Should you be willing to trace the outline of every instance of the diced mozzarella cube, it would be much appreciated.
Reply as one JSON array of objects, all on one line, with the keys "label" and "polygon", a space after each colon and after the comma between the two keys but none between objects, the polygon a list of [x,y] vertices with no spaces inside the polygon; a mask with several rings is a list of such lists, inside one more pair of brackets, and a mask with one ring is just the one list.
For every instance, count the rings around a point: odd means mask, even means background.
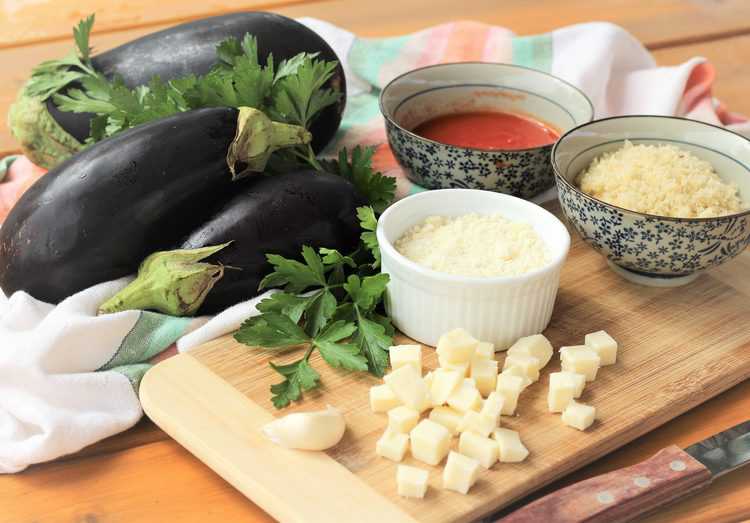
[{"label": "diced mozzarella cube", "polygon": [[586,382],[586,377],[582,374],[577,373],[563,370],[563,371],[556,373],[549,374],[551,375],[553,374],[557,374],[563,377],[556,379],[564,379],[573,383],[575,390],[574,398],[579,398],[584,390]]},{"label": "diced mozzarella cube", "polygon": [[427,388],[420,374],[410,365],[405,365],[387,374],[384,378],[385,383],[390,387],[396,396],[403,404],[421,412],[430,406]]},{"label": "diced mozzarella cube", "polygon": [[499,462],[521,462],[527,457],[529,453],[528,449],[524,446],[520,439],[518,432],[509,429],[501,428],[497,428],[493,433],[492,437],[497,443],[499,450]]},{"label": "diced mozzarella cube", "polygon": [[431,389],[434,376],[434,371],[429,372],[423,376],[423,380],[429,392]]},{"label": "diced mozzarella cube", "polygon": [[484,402],[481,410],[480,411],[480,415],[493,421],[493,429],[499,425],[503,407],[504,399],[502,395],[495,391],[492,391]]},{"label": "diced mozzarella cube", "polygon": [[423,499],[428,486],[428,481],[429,475],[428,471],[415,467],[404,465],[398,465],[397,470],[397,492],[400,496]]},{"label": "diced mozzarella cube", "polygon": [[587,381],[593,381],[596,377],[601,362],[600,358],[596,352],[584,345],[576,346],[561,347],[560,352],[562,370],[583,374]]},{"label": "diced mozzarella cube", "polygon": [[532,382],[527,376],[523,369],[519,367],[515,366],[511,366],[504,369],[499,375],[510,375],[517,376],[522,378],[523,386],[522,388],[524,389],[529,386]]},{"label": "diced mozzarella cube", "polygon": [[382,457],[398,462],[402,460],[409,446],[409,436],[406,434],[386,430],[376,444],[376,454]]},{"label": "diced mozzarella cube", "polygon": [[480,358],[493,360],[495,355],[495,349],[494,344],[487,342],[479,342],[475,352],[475,356]]},{"label": "diced mozzarella cube", "polygon": [[460,363],[452,363],[447,361],[440,355],[438,355],[438,361],[441,368],[446,370],[455,371],[459,373],[463,377],[468,377],[469,374],[470,362]]},{"label": "diced mozzarella cube", "polygon": [[458,434],[461,423],[463,419],[463,413],[450,407],[442,406],[437,406],[430,411],[429,419],[446,427],[452,435]]},{"label": "diced mozzarella cube", "polygon": [[433,373],[432,384],[430,390],[431,401],[434,406],[444,405],[452,392],[458,388],[464,378],[460,372],[438,368]]},{"label": "diced mozzarella cube", "polygon": [[487,436],[497,427],[497,423],[491,417],[483,416],[479,413],[475,411],[466,411],[459,426],[459,432],[473,432],[483,436]]},{"label": "diced mozzarella cube", "polygon": [[387,384],[381,384],[370,388],[369,394],[371,410],[375,413],[379,413],[386,412],[399,405],[402,403]]},{"label": "diced mozzarella cube", "polygon": [[562,421],[567,425],[582,431],[587,429],[595,420],[596,409],[592,406],[577,402],[573,400],[568,403],[568,404],[562,414]]},{"label": "diced mozzarella cube", "polygon": [[504,371],[513,367],[517,367],[521,369],[528,379],[535,383],[539,378],[539,371],[541,367],[539,359],[533,356],[522,354],[509,354],[506,357],[503,368]]},{"label": "diced mozzarella cube", "polygon": [[519,396],[524,388],[524,378],[510,374],[502,373],[498,376],[496,392],[503,398],[502,415],[513,415],[516,409]]},{"label": "diced mozzarella cube", "polygon": [[550,374],[550,379],[548,393],[548,410],[553,413],[558,412],[562,412],[570,401],[574,399],[577,388],[575,382],[568,375],[571,373],[563,373],[558,372]]},{"label": "diced mozzarella cube", "polygon": [[601,362],[601,366],[610,365],[616,363],[618,347],[618,343],[605,331],[601,330],[593,333],[586,334],[585,339],[585,345],[591,348],[599,355]]},{"label": "diced mozzarella cube", "polygon": [[411,446],[411,452],[413,457],[430,465],[438,465],[447,454],[449,450],[451,439],[451,435],[447,428],[440,424],[425,418],[410,432]]},{"label": "diced mozzarella cube", "polygon": [[448,456],[447,462],[443,472],[443,488],[461,493],[466,494],[479,477],[480,469],[480,464],[476,459],[468,457],[456,452],[451,451]]},{"label": "diced mozzarella cube", "polygon": [[466,332],[464,329],[459,328],[450,331],[442,335],[438,340],[437,349],[438,354],[448,363],[468,363],[474,354],[479,342]]},{"label": "diced mozzarella cube", "polygon": [[488,360],[475,357],[472,360],[471,364],[470,377],[475,380],[477,388],[482,396],[487,396],[495,389],[498,371],[498,362],[494,360]]},{"label": "diced mozzarella cube", "polygon": [[420,415],[418,411],[402,405],[388,411],[388,430],[401,433],[407,433],[415,427],[419,420]]},{"label": "diced mozzarella cube", "polygon": [[422,371],[422,362],[421,345],[398,345],[389,348],[390,365],[393,371],[404,365],[412,365],[417,372],[421,377]]},{"label": "diced mozzarella cube", "polygon": [[541,334],[537,334],[518,339],[508,350],[508,354],[515,354],[532,356],[538,359],[540,363],[540,368],[546,366],[549,362],[553,355],[553,348],[551,344],[545,336]]},{"label": "diced mozzarella cube", "polygon": [[471,410],[480,411],[482,404],[482,399],[480,394],[476,387],[475,382],[471,379],[464,379],[459,386],[449,396],[447,400],[448,405],[462,412],[465,412]]},{"label": "diced mozzarella cube", "polygon": [[497,462],[499,455],[499,448],[497,442],[487,437],[468,431],[461,434],[459,441],[459,452],[464,455],[475,459],[486,469],[490,468]]}]

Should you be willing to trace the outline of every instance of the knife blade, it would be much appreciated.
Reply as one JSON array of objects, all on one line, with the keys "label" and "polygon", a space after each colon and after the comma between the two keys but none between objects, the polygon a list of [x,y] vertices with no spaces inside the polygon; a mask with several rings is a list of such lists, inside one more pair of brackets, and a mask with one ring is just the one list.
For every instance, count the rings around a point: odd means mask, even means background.
[{"label": "knife blade", "polygon": [[747,464],[750,460],[750,419],[683,449],[673,445],[663,449],[647,460],[632,466],[620,469],[573,484],[541,498],[496,521],[504,523],[529,523],[543,521],[558,523],[624,523],[709,485],[713,479]]}]

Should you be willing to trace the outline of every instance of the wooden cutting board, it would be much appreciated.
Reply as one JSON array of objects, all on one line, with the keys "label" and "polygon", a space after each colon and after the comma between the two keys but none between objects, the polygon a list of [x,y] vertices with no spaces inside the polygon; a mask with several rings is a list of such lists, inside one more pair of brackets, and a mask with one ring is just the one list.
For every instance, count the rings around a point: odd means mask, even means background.
[{"label": "wooden cutting board", "polygon": [[[562,276],[560,289],[551,324],[545,333],[555,347],[582,343],[585,333],[604,328],[621,343],[618,364],[602,368],[595,382],[588,384],[581,400],[596,406],[598,421],[585,433],[562,425],[559,415],[546,412],[547,375],[561,368],[557,354],[544,370],[541,379],[521,395],[516,417],[503,417],[502,424],[519,432],[531,455],[523,464],[497,464],[483,474],[467,496],[441,489],[441,467],[430,467],[407,457],[404,462],[430,469],[430,486],[425,500],[404,499],[396,495],[396,464],[375,455],[374,445],[386,426],[386,416],[369,412],[368,388],[380,382],[372,376],[334,371],[316,356],[311,361],[322,376],[323,387],[288,409],[277,411],[270,402],[269,386],[280,379],[268,366],[271,353],[247,348],[227,336],[155,365],[145,376],[139,390],[144,409],[153,421],[225,479],[276,518],[285,522],[387,522],[414,521],[447,522],[469,521],[485,516],[547,483],[619,447],[740,382],[750,377],[750,252],[700,278],[686,287],[660,290],[628,283],[608,269],[603,258],[575,236]],[[260,427],[275,417],[297,411],[323,409],[329,403],[342,410],[349,426],[341,443],[326,453],[287,450],[270,443],[260,434]],[[427,369],[438,365],[433,350],[423,350]],[[295,357],[288,354],[273,359],[283,363]]]}]

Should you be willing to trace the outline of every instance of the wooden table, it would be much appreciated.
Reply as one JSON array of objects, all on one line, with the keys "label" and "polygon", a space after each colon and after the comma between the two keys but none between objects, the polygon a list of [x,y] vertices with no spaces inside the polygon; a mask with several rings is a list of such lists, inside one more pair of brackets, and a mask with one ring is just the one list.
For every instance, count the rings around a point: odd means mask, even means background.
[{"label": "wooden table", "polygon": [[[563,2],[556,0],[474,0],[465,3],[452,0],[382,0],[378,2],[335,0],[223,0],[219,2],[172,0],[132,0],[115,2],[106,0],[6,0],[0,14],[0,60],[6,81],[0,84],[0,121],[5,121],[8,107],[33,65],[44,59],[62,56],[71,49],[70,29],[83,15],[97,11],[97,24],[92,44],[102,50],[185,20],[240,10],[265,9],[291,16],[317,16],[368,37],[400,34],[457,18],[472,19],[508,27],[519,34],[539,33],[564,25],[594,20],[607,20],[624,26],[649,47],[661,65],[676,64],[696,54],[709,58],[718,71],[716,94],[733,110],[750,115],[750,67],[750,2],[743,0],[582,0]],[[52,463],[32,467],[20,474],[0,478],[0,523],[51,522],[139,522],[152,521],[209,522],[268,521],[273,520],[146,419],[132,429]],[[547,491],[581,479],[640,461],[668,444],[687,445],[750,417],[750,382],[745,382],[600,460],[549,486]],[[726,522],[750,519],[750,473],[747,469],[722,476],[709,489],[643,520],[650,522]],[[0,155],[14,151],[16,147],[6,127],[0,128]],[[750,253],[745,253],[742,261],[750,271]]]}]

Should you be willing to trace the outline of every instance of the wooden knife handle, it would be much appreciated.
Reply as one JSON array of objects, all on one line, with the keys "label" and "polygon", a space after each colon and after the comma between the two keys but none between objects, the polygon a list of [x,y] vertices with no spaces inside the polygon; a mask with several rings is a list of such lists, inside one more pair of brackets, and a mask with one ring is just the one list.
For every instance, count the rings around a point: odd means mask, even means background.
[{"label": "wooden knife handle", "polygon": [[618,523],[629,521],[642,514],[710,484],[713,478],[708,469],[677,446],[669,446],[644,462],[579,482],[552,493],[529,504],[499,520],[503,523],[529,523],[533,522],[564,523],[582,522],[591,523]]}]

